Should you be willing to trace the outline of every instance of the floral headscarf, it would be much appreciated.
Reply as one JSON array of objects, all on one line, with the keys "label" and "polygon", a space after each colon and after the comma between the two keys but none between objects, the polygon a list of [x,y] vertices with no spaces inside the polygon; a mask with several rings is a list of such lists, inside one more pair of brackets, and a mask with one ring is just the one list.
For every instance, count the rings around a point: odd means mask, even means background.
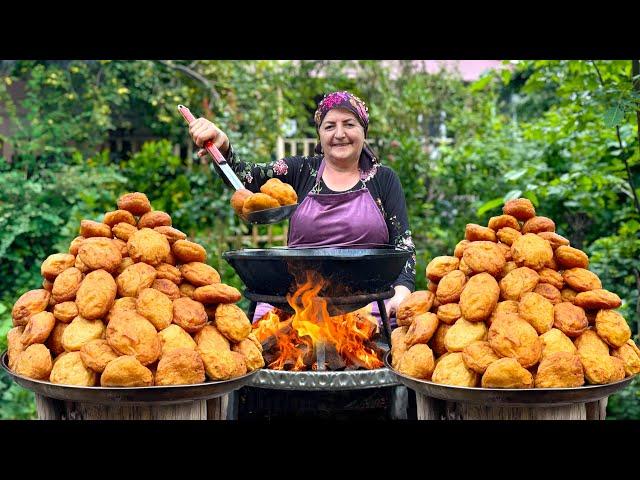
[{"label": "floral headscarf", "polygon": [[[329,111],[336,108],[342,108],[350,111],[354,114],[364,130],[365,139],[367,135],[369,120],[368,109],[363,101],[356,96],[346,91],[339,91],[326,94],[319,104],[314,116],[315,127],[318,132],[324,118]],[[365,141],[360,158],[360,169],[366,177],[370,177],[371,173],[375,173],[375,169],[379,163],[379,161],[371,149]],[[323,153],[319,139],[315,149],[316,153]]]}]

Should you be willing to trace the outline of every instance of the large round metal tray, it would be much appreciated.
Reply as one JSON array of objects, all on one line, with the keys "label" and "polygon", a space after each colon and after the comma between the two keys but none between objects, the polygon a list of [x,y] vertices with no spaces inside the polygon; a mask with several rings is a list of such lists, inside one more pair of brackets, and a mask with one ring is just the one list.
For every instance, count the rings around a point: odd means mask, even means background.
[{"label": "large round metal tray", "polygon": [[444,385],[407,376],[393,369],[390,363],[390,352],[387,352],[384,357],[385,366],[397,377],[398,381],[419,394],[442,400],[475,404],[497,407],[547,407],[592,402],[602,399],[626,387],[634,377],[629,377],[617,382],[601,385],[590,385],[572,388],[549,388],[507,389],[468,387],[463,387]]},{"label": "large round metal tray", "polygon": [[401,385],[388,368],[382,368],[367,370],[321,371],[292,371],[265,369],[258,370],[256,375],[249,380],[247,386],[269,389],[305,391],[337,391],[354,390]]},{"label": "large round metal tray", "polygon": [[240,388],[246,384],[258,373],[258,369],[243,376],[224,381],[208,382],[197,384],[165,386],[133,387],[86,387],[54,384],[47,381],[34,380],[17,374],[9,369],[6,350],[2,355],[1,360],[2,367],[19,385],[40,395],[47,397],[66,401],[107,405],[153,405],[184,403],[197,400],[206,400],[224,395]]}]

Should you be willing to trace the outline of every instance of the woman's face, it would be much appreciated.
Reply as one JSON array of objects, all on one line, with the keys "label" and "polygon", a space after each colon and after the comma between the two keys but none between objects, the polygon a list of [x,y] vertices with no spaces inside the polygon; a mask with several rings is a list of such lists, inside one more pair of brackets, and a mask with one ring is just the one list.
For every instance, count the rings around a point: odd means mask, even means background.
[{"label": "woman's face", "polygon": [[362,151],[364,143],[364,130],[354,114],[348,110],[344,109],[332,109],[327,113],[322,122],[319,129],[320,141],[325,157],[337,161],[357,161]]}]

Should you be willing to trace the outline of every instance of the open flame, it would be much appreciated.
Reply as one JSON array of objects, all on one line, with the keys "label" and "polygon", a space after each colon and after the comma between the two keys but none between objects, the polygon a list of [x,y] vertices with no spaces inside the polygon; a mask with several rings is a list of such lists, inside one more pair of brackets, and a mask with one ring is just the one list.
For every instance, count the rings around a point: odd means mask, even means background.
[{"label": "open flame", "polygon": [[287,295],[287,300],[295,313],[291,315],[278,309],[274,309],[263,316],[254,326],[254,333],[263,345],[264,357],[268,368],[288,370],[322,370],[353,369],[357,368],[370,369],[382,367],[381,354],[372,339],[377,330],[377,323],[366,307],[358,311],[331,317],[328,312],[326,301],[318,296],[326,281],[308,272],[306,281],[291,295]]}]

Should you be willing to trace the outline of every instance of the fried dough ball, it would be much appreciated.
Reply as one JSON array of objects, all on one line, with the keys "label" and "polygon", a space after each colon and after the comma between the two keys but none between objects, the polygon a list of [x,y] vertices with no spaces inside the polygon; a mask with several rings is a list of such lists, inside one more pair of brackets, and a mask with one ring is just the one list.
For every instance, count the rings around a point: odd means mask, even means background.
[{"label": "fried dough ball", "polygon": [[437,286],[436,297],[440,302],[442,304],[453,303],[458,302],[467,280],[465,274],[459,270],[455,270],[445,275],[440,281]]},{"label": "fried dough ball", "polygon": [[137,297],[140,291],[151,286],[155,280],[157,275],[156,270],[152,266],[142,262],[128,266],[116,279],[117,289],[118,295],[122,297]]},{"label": "fried dough ball", "polygon": [[484,373],[489,365],[500,358],[493,350],[487,341],[475,341],[465,347],[462,352],[462,358],[467,368],[481,375]]},{"label": "fried dough ball", "polygon": [[393,368],[397,369],[400,360],[408,348],[405,340],[408,329],[409,328],[405,326],[395,328],[391,333],[391,364]]},{"label": "fried dough ball", "polygon": [[242,211],[245,216],[250,213],[263,210],[280,207],[280,203],[274,198],[270,196],[263,193],[255,193],[246,198],[245,200]]},{"label": "fried dough ball", "polygon": [[207,255],[206,251],[200,244],[186,240],[178,240],[171,245],[171,250],[177,260],[184,264],[192,262],[199,262],[203,263],[206,261]]},{"label": "fried dough ball", "polygon": [[80,315],[88,320],[103,318],[111,308],[116,297],[117,289],[116,283],[111,275],[107,272],[103,270],[96,270],[87,274],[80,286],[76,294],[76,302]]},{"label": "fried dough ball", "polygon": [[200,330],[206,325],[208,318],[202,303],[198,302],[187,297],[181,297],[173,301],[173,322],[181,327],[186,331],[190,333],[194,333]]},{"label": "fried dough ball", "polygon": [[472,276],[475,272],[468,266],[464,260],[465,259],[461,259],[460,261],[459,268],[466,276]]},{"label": "fried dough ball", "polygon": [[487,328],[484,322],[469,322],[463,317],[456,321],[446,333],[444,339],[444,343],[448,352],[460,352],[468,345],[477,340],[486,340]]},{"label": "fried dough ball", "polygon": [[562,302],[554,305],[554,327],[559,329],[569,337],[573,338],[577,337],[585,331],[588,327],[588,321],[586,317],[584,309],[569,302]]},{"label": "fried dough ball", "polygon": [[89,220],[81,220],[80,232],[80,236],[87,238],[96,237],[105,237],[111,240],[112,232],[110,226],[103,223],[93,221]]},{"label": "fried dough ball", "polygon": [[202,383],[206,380],[204,365],[201,357],[195,350],[187,348],[179,348],[171,351],[162,357],[158,363],[157,370],[155,374],[155,385],[177,385]]},{"label": "fried dough ball", "polygon": [[246,363],[246,357],[240,353],[235,351],[231,351],[230,353],[234,359],[235,363],[235,366],[231,374],[231,378],[239,377],[246,374],[248,370]]},{"label": "fried dough ball", "polygon": [[577,354],[577,348],[568,336],[567,336],[560,330],[556,328],[553,328],[538,337],[542,342],[542,351],[541,360],[554,353],[561,352],[565,352],[571,354]]},{"label": "fried dough ball", "polygon": [[484,388],[532,388],[534,383],[532,374],[517,361],[513,358],[502,358],[491,363],[487,368],[481,379],[481,386]]},{"label": "fried dough ball", "polygon": [[107,225],[112,228],[119,223],[126,223],[135,226],[136,224],[136,220],[132,213],[126,210],[116,210],[104,213],[103,223]]},{"label": "fried dough ball", "polygon": [[51,291],[52,298],[58,303],[74,300],[83,278],[82,272],[74,267],[70,267],[57,276],[53,284],[53,287]]},{"label": "fried dough ball", "polygon": [[497,241],[496,234],[492,229],[476,224],[470,223],[466,225],[465,232],[465,239],[466,239],[472,242],[475,241],[488,241],[495,242]]},{"label": "fried dough ball", "polygon": [[75,260],[74,267],[78,269],[83,273],[88,273],[91,269],[85,265],[79,255],[77,255]]},{"label": "fried dough ball", "polygon": [[250,339],[246,338],[233,346],[232,350],[241,354],[245,357],[246,369],[249,372],[264,367],[265,363],[261,352]]},{"label": "fried dough ball", "polygon": [[599,337],[594,329],[587,329],[573,341],[579,353],[584,354],[588,352],[589,355],[598,356],[605,356],[609,355],[609,347],[607,343]]},{"label": "fried dough ball", "polygon": [[75,259],[74,255],[63,253],[56,253],[47,257],[41,266],[41,274],[46,280],[54,281],[57,276],[65,270],[75,265]]},{"label": "fried dough ball", "polygon": [[132,234],[127,243],[130,257],[136,262],[144,262],[152,266],[157,266],[166,261],[168,255],[171,251],[171,247],[166,237],[156,231],[149,228],[143,228]]},{"label": "fried dough ball", "polygon": [[235,191],[231,198],[230,202],[233,209],[237,215],[242,216],[243,214],[243,208],[245,200],[254,193],[247,189],[241,189]]},{"label": "fried dough ball", "polygon": [[105,331],[105,324],[100,320],[88,320],[79,315],[72,321],[64,331],[62,335],[62,345],[66,351],[76,351],[81,349],[82,345],[92,340],[102,338]]},{"label": "fried dough ball", "polygon": [[530,323],[535,329],[538,334],[542,334],[550,330],[554,323],[554,305],[540,294],[533,292],[528,292],[521,297],[519,304],[518,314],[523,319]]},{"label": "fried dough ball", "polygon": [[458,268],[460,260],[456,257],[446,256],[437,256],[430,261],[426,268],[426,275],[428,279],[436,283],[447,274]]},{"label": "fried dough ball", "polygon": [[149,365],[155,362],[159,358],[161,351],[161,347],[160,338],[153,324],[142,316],[135,312],[125,311],[120,311],[111,318],[106,330],[106,339],[110,347],[117,353],[121,355],[133,355],[143,365]]},{"label": "fried dough ball", "polygon": [[[503,243],[497,243],[497,245],[500,249],[504,257],[506,262],[508,262],[512,261],[512,255],[511,251],[510,246],[507,245]],[[503,274],[505,274],[509,272],[504,273],[505,266],[501,272]]]},{"label": "fried dough ball", "polygon": [[434,383],[467,387],[476,387],[479,377],[475,372],[467,367],[464,362],[462,353],[457,352],[448,354],[440,358],[433,371],[432,380]]},{"label": "fried dough ball", "polygon": [[[173,350],[179,348],[188,348],[194,350],[196,349],[197,345],[194,339],[186,331],[176,324],[172,324],[159,332],[158,334],[161,344],[161,357]],[[199,332],[200,334],[204,329]]]},{"label": "fried dough ball", "polygon": [[620,307],[622,302],[618,295],[605,289],[597,289],[578,293],[574,300],[575,305],[579,306],[586,309],[614,309]]},{"label": "fried dough ball", "polygon": [[560,291],[555,287],[547,283],[538,283],[537,287],[532,291],[542,296],[548,300],[553,305],[563,302]]},{"label": "fried dough ball", "polygon": [[497,216],[491,217],[488,223],[488,227],[496,232],[503,228],[511,228],[519,232],[521,228],[517,219],[510,215],[501,215]]},{"label": "fried dough ball", "polygon": [[69,301],[56,304],[53,309],[53,314],[56,319],[60,322],[69,323],[79,314],[77,306],[74,301]]},{"label": "fried dough ball", "polygon": [[170,265],[175,266],[177,265],[177,262],[175,257],[172,252],[170,252],[165,261],[166,263]]},{"label": "fried dough ball", "polygon": [[25,348],[34,343],[44,343],[47,339],[55,326],[56,320],[52,313],[44,311],[31,316],[22,334],[21,341]]},{"label": "fried dough ball", "polygon": [[131,214],[139,216],[151,211],[151,205],[146,195],[140,192],[134,192],[132,193],[123,194],[117,201],[118,209],[129,211]]},{"label": "fried dough ball", "polygon": [[451,303],[442,305],[437,308],[437,318],[444,323],[450,325],[454,324],[462,315],[460,307],[458,303]]},{"label": "fried dough ball", "polygon": [[71,242],[69,248],[69,254],[76,256],[77,256],[79,248],[85,238],[86,237],[80,236],[76,236]]},{"label": "fried dough ball", "polygon": [[569,240],[553,231],[542,231],[537,233],[538,235],[549,242],[551,246],[554,250],[561,246],[569,246],[570,244]]},{"label": "fried dough ball", "polygon": [[535,388],[564,388],[579,387],[584,385],[584,372],[580,357],[576,354],[560,351],[551,354],[542,359],[538,367],[535,379]]},{"label": "fried dough ball", "polygon": [[180,269],[182,276],[194,286],[202,286],[220,283],[221,278],[217,270],[207,264],[200,262],[191,262],[181,266]]},{"label": "fried dough ball", "polygon": [[123,297],[116,299],[112,307],[109,311],[106,317],[107,323],[109,322],[114,315],[121,311],[126,311],[137,312],[136,303],[138,298],[132,297]]},{"label": "fried dough ball", "polygon": [[500,248],[496,243],[487,241],[477,241],[470,244],[465,250],[463,254],[463,260],[473,272],[478,273],[486,272],[495,277],[500,274],[506,262],[505,258]]},{"label": "fried dough ball", "polygon": [[221,283],[217,283],[208,285],[196,288],[193,294],[193,299],[206,304],[231,303],[238,302],[241,298],[240,292],[234,287]]},{"label": "fried dough ball", "polygon": [[230,342],[213,324],[207,324],[204,328],[194,335],[194,339],[197,345],[200,350],[230,350]]},{"label": "fried dough ball", "polygon": [[530,233],[551,232],[555,232],[555,222],[549,218],[541,216],[536,216],[527,220],[523,225],[521,230],[523,234]]},{"label": "fried dough ball", "polygon": [[573,303],[578,292],[570,288],[566,287],[562,289],[561,290],[561,297],[563,302],[569,302]]},{"label": "fried dough ball", "polygon": [[168,297],[159,291],[152,288],[147,288],[141,291],[136,301],[136,312],[141,315],[153,324],[158,331],[165,329],[173,322],[173,303]]},{"label": "fried dough ball", "polygon": [[15,364],[15,373],[22,376],[38,380],[48,380],[52,369],[52,360],[51,355],[47,347],[42,344],[33,344],[26,348],[18,357]]},{"label": "fried dough ball", "polygon": [[421,379],[429,379],[434,369],[435,364],[433,353],[430,347],[425,344],[417,344],[409,348],[400,359],[398,366],[398,371],[408,376]]},{"label": "fried dough ball", "polygon": [[460,260],[463,256],[464,251],[466,248],[471,242],[467,241],[469,240],[464,239],[457,243],[455,248],[454,251],[454,256]]},{"label": "fried dough ball", "polygon": [[452,326],[444,323],[440,323],[436,331],[428,343],[428,345],[432,350],[435,356],[439,357],[448,352],[444,341],[446,334],[451,327]]},{"label": "fried dough ball", "polygon": [[102,339],[96,339],[83,344],[79,351],[80,357],[85,366],[95,372],[102,373],[109,362],[117,358],[118,354],[111,348],[106,340]]},{"label": "fried dough ball", "polygon": [[520,266],[528,267],[534,270],[540,270],[545,267],[547,263],[553,259],[554,253],[549,243],[537,235],[532,233],[527,233],[514,241],[511,247],[514,261]]},{"label": "fried dough ball", "polygon": [[153,229],[157,227],[164,226],[172,226],[172,220],[170,215],[165,212],[161,211],[151,211],[142,215],[139,219],[137,225],[138,229],[148,228]]},{"label": "fried dough ball", "polygon": [[510,227],[504,227],[497,231],[497,237],[499,241],[507,245],[511,246],[515,241],[522,236],[522,233],[518,230],[514,228]]},{"label": "fried dough ball", "polygon": [[102,269],[108,272],[114,272],[119,266],[123,257],[119,247],[114,243],[112,239],[108,238],[96,237],[98,238],[89,238],[85,240],[79,248],[78,255],[84,265],[90,270],[95,270]]},{"label": "fried dough ball", "polygon": [[586,269],[589,264],[588,256],[583,251],[566,245],[563,245],[556,248],[555,253],[555,259],[560,267],[565,269],[578,268]]},{"label": "fried dough ball", "polygon": [[153,374],[151,370],[143,365],[135,356],[129,355],[123,355],[109,362],[106,366],[100,378],[100,385],[103,387],[144,387],[153,385]]},{"label": "fried dough ball", "polygon": [[601,282],[597,275],[590,271],[583,268],[572,268],[564,271],[562,274],[563,279],[569,287],[578,292],[593,290],[602,288]]},{"label": "fried dough ball", "polygon": [[25,326],[28,322],[30,316],[43,311],[48,307],[51,296],[50,292],[44,289],[36,289],[28,291],[21,295],[12,308],[12,317],[14,326]]},{"label": "fried dough ball", "polygon": [[57,357],[51,371],[49,379],[51,383],[57,384],[83,386],[90,387],[95,386],[97,381],[97,376],[95,372],[87,367],[83,362],[80,352],[66,352]]},{"label": "fried dough ball", "polygon": [[248,336],[251,331],[251,324],[244,312],[236,304],[220,304],[216,307],[215,318],[215,326],[225,337],[233,342],[239,342]]},{"label": "fried dough ball", "polygon": [[[127,243],[122,240],[115,238],[116,239],[112,239],[112,241],[116,246],[119,250],[123,258],[127,258],[128,256],[128,250]],[[117,269],[119,266],[116,269],[117,272]]]},{"label": "fried dough ball", "polygon": [[596,333],[607,343],[614,348],[618,348],[625,344],[631,337],[631,329],[623,316],[614,310],[602,309],[596,315],[595,325]]},{"label": "fried dough ball", "polygon": [[176,284],[171,281],[167,279],[157,279],[152,283],[151,287],[159,291],[167,296],[171,301],[178,299],[182,297],[179,288]]},{"label": "fried dough ball", "polygon": [[422,290],[417,290],[408,295],[399,305],[396,312],[397,322],[399,326],[409,326],[414,316],[428,312],[432,307],[435,297],[434,293]]},{"label": "fried dough ball", "polygon": [[261,192],[272,197],[278,201],[279,205],[283,206],[297,203],[297,194],[291,185],[283,182],[276,178],[271,178],[260,187]]},{"label": "fried dough ball", "polygon": [[163,234],[167,239],[170,244],[174,243],[178,240],[185,240],[187,237],[187,235],[181,231],[173,227],[169,226],[158,226],[153,228],[157,232]]},{"label": "fried dough ball", "polygon": [[631,339],[618,348],[611,351],[611,355],[618,358],[623,362],[626,376],[631,376],[640,373],[640,351],[632,339]]},{"label": "fried dough ball", "polygon": [[531,367],[539,361],[542,350],[542,343],[539,339],[536,330],[526,321],[515,314],[505,314],[496,318],[491,325],[488,332],[488,341],[492,349],[500,356],[514,358],[525,368]]},{"label": "fried dough ball", "polygon": [[25,349],[25,347],[21,340],[21,337],[24,330],[24,326],[18,326],[10,329],[7,335],[7,345],[8,365],[11,370],[14,370],[16,362],[19,356]]},{"label": "fried dough ball", "polygon": [[518,198],[506,202],[503,207],[503,213],[506,215],[510,215],[521,221],[525,221],[535,216],[535,209],[531,201],[525,198]]},{"label": "fried dough ball", "polygon": [[597,356],[585,355],[579,348],[580,359],[584,369],[584,375],[590,384],[605,384],[610,383],[624,379],[625,375],[624,364],[621,359],[609,355]]},{"label": "fried dough ball", "polygon": [[490,316],[498,301],[500,294],[500,288],[495,278],[487,273],[479,273],[468,280],[461,294],[459,303],[462,315],[466,320],[478,322],[484,320]]},{"label": "fried dough ball", "polygon": [[180,285],[182,278],[181,270],[174,266],[167,263],[164,263],[156,267],[156,279],[165,279],[169,280],[177,285]]},{"label": "fried dough ball", "polygon": [[193,298],[193,294],[195,291],[196,287],[188,283],[181,283],[179,286],[179,290],[181,294],[181,296],[186,297]]},{"label": "fried dough ball", "polygon": [[536,273],[539,275],[539,282],[549,284],[553,286],[559,290],[563,288],[564,284],[564,280],[562,275],[558,272],[549,268],[543,268]]},{"label": "fried dough ball", "polygon": [[507,275],[514,270],[518,268],[517,263],[513,261],[510,261],[506,262],[500,275],[500,279],[504,278]]},{"label": "fried dough ball", "polygon": [[123,258],[121,262],[113,274],[117,279],[117,276],[121,275],[124,270],[135,263],[129,256]]},{"label": "fried dough ball", "polygon": [[244,356],[230,350],[223,350],[207,349],[203,350],[198,347],[197,351],[200,355],[204,364],[206,376],[213,381],[217,381],[226,380],[232,378],[234,374],[238,375],[237,354],[244,360]]},{"label": "fried dough ball", "polygon": [[122,222],[117,224],[112,227],[112,232],[114,236],[123,241],[127,242],[138,230],[135,226],[125,222]]},{"label": "fried dough ball", "polygon": [[497,303],[496,307],[487,321],[487,325],[490,326],[497,317],[503,314],[507,313],[518,314],[519,306],[519,302],[511,300],[506,300]]},{"label": "fried dough ball", "polygon": [[439,321],[436,315],[427,311],[426,313],[415,316],[407,331],[405,338],[405,342],[409,348],[415,344],[422,343],[426,344],[431,338],[437,329]]}]

